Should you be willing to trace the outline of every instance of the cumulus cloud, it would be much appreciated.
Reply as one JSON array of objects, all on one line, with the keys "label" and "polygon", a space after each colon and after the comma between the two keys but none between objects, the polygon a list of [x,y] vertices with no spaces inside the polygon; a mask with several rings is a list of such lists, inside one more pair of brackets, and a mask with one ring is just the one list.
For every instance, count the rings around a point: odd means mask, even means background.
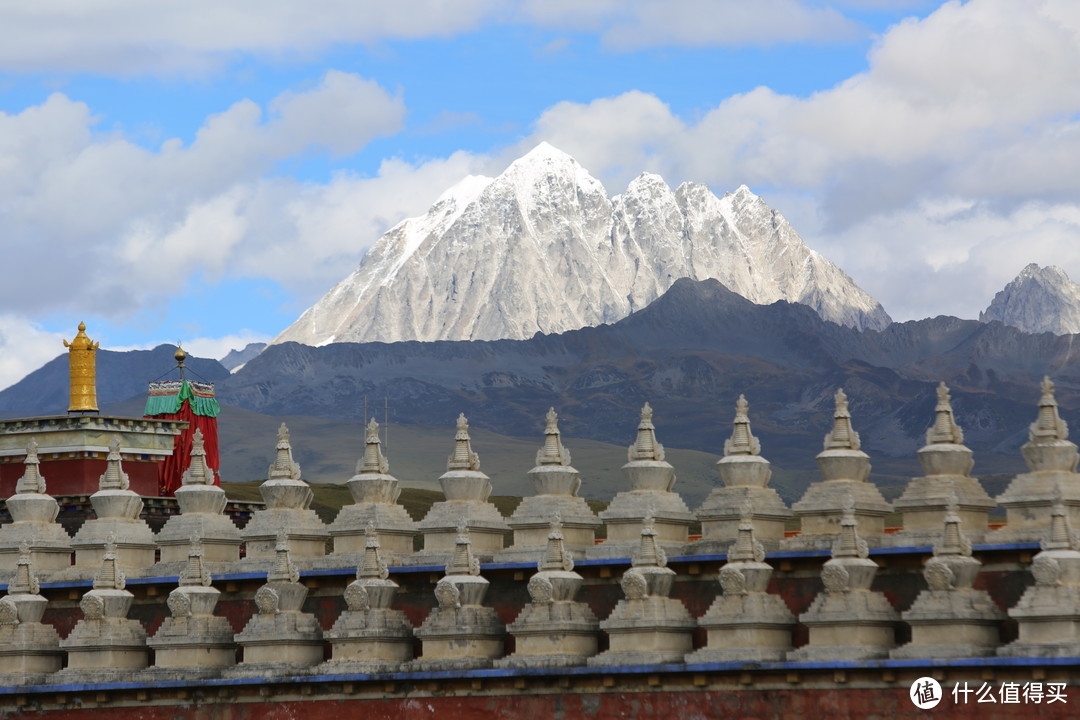
[{"label": "cumulus cloud", "polygon": [[[1075,217],[1080,201],[1080,97],[1075,68],[1080,67],[1080,5],[1066,0],[1015,3],[1008,0],[973,0],[967,3],[949,2],[924,19],[907,19],[883,34],[869,54],[867,71],[803,99],[762,87],[733,96],[691,121],[677,116],[659,98],[639,91],[585,103],[560,103],[543,112],[525,146],[546,139],[576,155],[616,192],[639,170],[660,171],[670,182],[703,181],[722,191],[746,183],[765,194],[798,199],[799,230],[817,247],[833,258],[900,319],[947,311],[973,318],[999,288],[1030,261],[1061,265],[1074,276],[1080,276],[1080,256],[1070,250],[1080,233]],[[942,306],[910,298],[910,288],[924,282],[950,288],[954,296]]]},{"label": "cumulus cloud", "polygon": [[43,330],[40,326],[21,316],[11,313],[0,313],[0,389],[7,387],[65,351],[63,345],[64,335]]}]

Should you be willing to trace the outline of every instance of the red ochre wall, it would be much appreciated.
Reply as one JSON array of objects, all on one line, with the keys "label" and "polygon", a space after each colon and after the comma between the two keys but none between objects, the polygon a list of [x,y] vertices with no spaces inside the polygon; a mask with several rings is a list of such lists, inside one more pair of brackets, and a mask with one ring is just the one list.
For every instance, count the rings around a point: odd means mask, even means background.
[{"label": "red ochre wall", "polygon": [[908,697],[907,688],[831,689],[772,689],[652,691],[618,691],[452,696],[427,696],[354,699],[342,697],[304,700],[266,701],[179,700],[168,704],[104,708],[89,698],[91,707],[0,711],[0,718],[41,718],[51,720],[242,720],[390,720],[434,718],[456,720],[614,720],[618,718],[671,718],[682,720],[725,718],[740,720],[751,718],[897,720],[939,718],[1022,720],[1029,717],[1050,720],[1077,717],[1080,693],[1068,692],[1068,703],[1012,705],[966,703],[955,705],[949,697],[932,710],[918,710]]},{"label": "red ochre wall", "polygon": [[[59,458],[55,459],[43,458],[40,465],[40,472],[45,477],[48,493],[53,496],[89,495],[99,490],[99,481],[107,466],[104,453],[89,453],[90,457]],[[130,489],[139,494],[148,497],[160,496],[158,489],[158,460],[146,456],[141,459],[124,457],[122,467],[129,477]],[[0,462],[0,497],[8,497],[14,493],[18,481],[24,473],[23,457],[18,457],[16,461]]]}]

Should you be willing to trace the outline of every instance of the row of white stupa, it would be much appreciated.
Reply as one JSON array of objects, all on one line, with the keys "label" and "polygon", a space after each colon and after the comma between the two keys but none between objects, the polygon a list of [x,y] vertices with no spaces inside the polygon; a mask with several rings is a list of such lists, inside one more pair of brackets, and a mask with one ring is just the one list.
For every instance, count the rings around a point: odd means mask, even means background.
[{"label": "row of white stupa", "polygon": [[[192,537],[186,563],[167,601],[171,614],[151,638],[139,621],[126,617],[134,599],[118,566],[116,542],[109,536],[92,589],[81,598],[82,617],[63,641],[52,626],[41,622],[49,601],[40,595],[27,543],[21,549],[16,572],[0,605],[0,680],[10,684],[92,682],[117,678],[148,681],[194,677],[399,672],[504,667],[544,667],[806,661],[1003,656],[1077,656],[1080,652],[1080,550],[1059,497],[1054,504],[1051,536],[1031,566],[1036,582],[1009,613],[1019,624],[1019,640],[1001,647],[998,626],[1005,617],[986,592],[972,587],[980,566],[962,532],[954,498],[950,498],[942,538],[923,572],[928,586],[905,613],[897,613],[883,593],[870,590],[877,568],[856,528],[852,502],[848,499],[831,556],[820,571],[824,589],[797,621],[810,629],[808,644],[793,650],[792,635],[796,620],[780,596],[766,592],[772,570],[754,533],[753,508],[745,505],[736,539],[718,576],[722,591],[702,617],[694,619],[680,600],[669,597],[676,574],[669,568],[650,516],[645,519],[631,567],[620,578],[624,597],[602,623],[576,595],[582,584],[557,516],[551,519],[545,547],[528,585],[530,601],[508,627],[501,624],[494,609],[483,604],[488,587],[462,518],[451,558],[433,592],[438,604],[416,629],[401,610],[392,607],[397,586],[390,578],[374,525],[369,523],[357,577],[343,592],[346,607],[328,632],[302,607],[308,591],[290,557],[289,532],[281,531],[265,584],[254,594],[257,611],[239,634],[214,609],[220,595],[204,563],[202,542]],[[912,641],[896,648],[894,632],[901,619],[911,625]],[[694,650],[693,632],[699,626],[708,632],[705,646]],[[599,631],[607,634],[609,649],[598,653]],[[514,637],[514,652],[504,656],[506,633]],[[413,658],[414,636],[421,642],[421,657]],[[323,663],[325,642],[331,645],[331,659]]]},{"label": "row of white stupa", "polygon": [[[113,441],[99,490],[90,497],[96,517],[85,522],[72,540],[56,521],[59,506],[47,493],[33,440],[28,448],[24,473],[7,504],[13,520],[0,528],[0,573],[14,571],[20,545],[28,541],[35,567],[55,579],[89,576],[100,564],[107,536],[115,536],[117,563],[127,571],[147,575],[170,574],[170,566],[185,562],[192,534],[201,537],[207,563],[238,563],[241,544],[246,544],[246,563],[272,560],[278,531],[288,531],[293,558],[305,566],[341,567],[363,549],[365,526],[373,523],[387,558],[394,564],[441,564],[453,549],[459,523],[463,517],[476,554],[484,560],[529,561],[545,546],[549,517],[559,512],[567,548],[583,557],[628,557],[636,545],[647,514],[652,516],[657,540],[670,554],[722,553],[737,533],[742,506],[750,502],[760,539],[768,546],[790,549],[827,547],[839,531],[845,501],[850,500],[859,533],[875,545],[929,545],[939,536],[951,496],[967,533],[977,542],[1034,541],[1046,538],[1056,491],[1075,525],[1080,518],[1080,475],[1076,471],[1079,454],[1057,409],[1052,382],[1044,378],[1038,415],[1022,451],[1028,466],[995,501],[970,474],[973,459],[954,420],[947,387],[940,384],[934,422],[918,455],[926,475],[913,479],[895,503],[887,503],[869,480],[870,459],[860,448],[843,390],[836,391],[834,425],[817,460],[824,479],[811,485],[791,510],[768,484],[771,469],[750,429],[746,399],[739,396],[732,434],[717,465],[722,481],[693,514],[672,487],[676,476],[655,436],[651,408],[646,404],[623,471],[628,484],[597,517],[578,493],[582,482],[560,437],[556,414],[549,410],[544,444],[529,475],[536,494],[525,498],[508,520],[489,502],[492,486],[471,447],[467,421],[460,415],[447,471],[439,479],[444,495],[417,524],[397,501],[400,489],[381,450],[377,422],[368,424],[365,451],[348,486],[354,500],[327,526],[310,507],[313,495],[293,457],[287,429],[282,425],[268,479],[259,487],[265,504],[241,532],[223,512],[227,499],[206,464],[201,434],[195,436],[190,465],[176,494],[181,514],[171,517],[156,536],[141,518],[143,499],[129,488],[121,463],[118,439]],[[998,503],[1006,509],[1007,525],[988,533],[987,514]],[[902,515],[902,531],[885,536],[884,517],[894,509]],[[688,543],[688,530],[695,520],[701,523],[702,539]],[[802,532],[785,539],[784,527],[795,516]],[[607,540],[597,545],[594,534],[606,524]],[[422,536],[422,550],[413,552],[415,535]]]}]

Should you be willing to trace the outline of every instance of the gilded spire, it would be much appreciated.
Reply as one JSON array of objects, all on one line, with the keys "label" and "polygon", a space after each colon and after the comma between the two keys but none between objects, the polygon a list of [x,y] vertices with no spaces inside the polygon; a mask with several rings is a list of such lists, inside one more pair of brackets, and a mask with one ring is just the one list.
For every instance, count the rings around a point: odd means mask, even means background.
[{"label": "gilded spire", "polygon": [[765,555],[764,547],[754,536],[753,513],[752,503],[747,499],[740,508],[740,521],[737,538],[728,553],[728,562],[763,562]]},{"label": "gilded spire", "polygon": [[268,470],[268,476],[270,480],[300,480],[301,476],[300,465],[293,460],[288,427],[283,423],[279,426],[275,460]]},{"label": "gilded spire", "polygon": [[632,557],[632,567],[665,567],[667,563],[666,553],[656,540],[657,533],[655,527],[654,511],[651,507],[646,515],[641,531],[641,539],[639,549]]},{"label": "gilded spire", "polygon": [[46,494],[46,479],[40,474],[40,462],[38,454],[38,444],[32,437],[27,446],[26,455],[24,462],[24,473],[16,483],[16,494],[31,493]]},{"label": "gilded spire", "polygon": [[1033,442],[1058,440],[1063,442],[1068,436],[1068,427],[1066,422],[1060,417],[1054,393],[1054,384],[1048,376],[1044,376],[1041,385],[1041,394],[1038,418],[1029,428],[1029,440]]},{"label": "gilded spire", "polygon": [[479,455],[472,450],[468,422],[466,417],[462,412],[457,420],[454,451],[448,459],[448,471],[461,470],[480,471]]},{"label": "gilded spire", "polygon": [[732,435],[724,444],[724,456],[739,455],[760,455],[760,443],[757,438],[752,435],[748,413],[749,406],[744,395],[740,394],[736,406],[736,414],[734,420],[734,426]]},{"label": "gilded spire", "polygon": [[201,430],[197,428],[193,436],[190,457],[190,465],[183,475],[182,484],[187,485],[213,485],[213,472],[206,463],[206,453],[204,445],[204,436]]},{"label": "gilded spire", "polygon": [[461,517],[457,530],[456,545],[450,562],[445,567],[445,575],[469,575],[478,576],[480,572],[480,564],[478,559],[473,556],[471,548],[471,542],[465,518]]},{"label": "gilded spire", "polygon": [[955,491],[950,490],[944,521],[944,531],[943,540],[940,546],[935,546],[933,550],[934,556],[970,556],[972,552],[972,546],[962,532],[958,501]]},{"label": "gilded spire", "polygon": [[365,449],[362,457],[358,463],[356,469],[356,474],[387,474],[389,470],[389,464],[381,449],[381,440],[379,436],[379,423],[372,417],[366,427]]},{"label": "gilded spire", "polygon": [[927,444],[954,444],[959,445],[963,443],[963,431],[955,422],[949,390],[944,382],[940,382],[937,388],[937,403],[935,409],[935,420],[933,426],[927,430],[926,440]]},{"label": "gilded spire", "polygon": [[551,515],[549,532],[545,554],[536,567],[540,571],[571,571],[574,567],[574,561],[572,555],[565,547],[560,513],[556,512]]},{"label": "gilded spire", "polygon": [[857,535],[857,522],[855,516],[854,501],[850,494],[846,497],[843,507],[843,513],[841,523],[841,530],[832,547],[832,558],[867,558],[869,553],[867,543]]},{"label": "gilded spire", "polygon": [[38,579],[33,572],[31,550],[28,542],[24,540],[20,543],[19,554],[15,575],[9,582],[7,591],[9,596],[23,594],[37,595],[40,590]]},{"label": "gilded spire", "polygon": [[86,324],[80,321],[77,335],[70,343],[65,339],[62,344],[69,349],[70,400],[68,412],[98,412],[96,393],[96,351],[99,347],[99,343],[91,341],[85,332]]},{"label": "gilded spire", "polygon": [[860,442],[859,435],[853,429],[851,425],[851,417],[848,407],[848,398],[841,387],[834,396],[835,405],[834,418],[834,425],[832,431],[824,437],[824,450],[841,449],[860,450]]},{"label": "gilded spire", "polygon": [[552,406],[546,414],[545,443],[542,449],[537,452],[536,459],[536,466],[549,465],[569,466],[571,461],[571,455],[562,444],[560,433],[557,422],[557,415]]},{"label": "gilded spire", "polygon": [[373,521],[368,521],[365,530],[365,551],[356,575],[357,579],[387,579],[389,575],[387,564],[381,558],[378,534]]},{"label": "gilded spire", "polygon": [[291,561],[288,529],[281,527],[277,533],[275,551],[276,555],[274,565],[267,576],[267,582],[284,582],[295,583],[299,581],[299,573]]},{"label": "gilded spire", "polygon": [[107,464],[106,472],[99,477],[99,490],[129,490],[129,479],[127,473],[123,471],[121,464],[120,441],[119,436],[114,436],[109,446],[109,452],[106,460]]},{"label": "gilded spire", "polygon": [[646,402],[642,408],[635,443],[628,448],[628,461],[664,461],[664,448],[656,439],[654,426],[652,420],[653,412],[651,406]]},{"label": "gilded spire", "polygon": [[203,557],[204,553],[202,540],[197,533],[191,537],[188,554],[188,561],[179,579],[179,586],[202,586],[207,587],[211,585],[212,577],[203,564]]},{"label": "gilded spire", "polygon": [[95,576],[92,589],[99,590],[103,589],[112,590],[124,590],[126,579],[124,573],[117,568],[116,545],[115,535],[109,534],[106,540],[101,568]]}]

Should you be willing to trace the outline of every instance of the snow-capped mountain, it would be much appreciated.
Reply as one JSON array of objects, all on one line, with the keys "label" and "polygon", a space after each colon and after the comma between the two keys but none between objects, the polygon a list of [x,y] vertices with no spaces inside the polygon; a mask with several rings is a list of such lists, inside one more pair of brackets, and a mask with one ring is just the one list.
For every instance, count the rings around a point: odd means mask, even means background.
[{"label": "snow-capped mountain", "polygon": [[1017,277],[997,293],[986,310],[980,314],[979,320],[985,322],[996,320],[1031,333],[1050,332],[1057,334],[1069,334],[1080,333],[1080,285],[1072,281],[1064,271],[1055,266],[1042,267],[1033,263],[1026,266]]},{"label": "snow-capped mountain", "polygon": [[836,266],[808,247],[787,221],[744,186],[718,199],[705,185],[685,183],[673,191],[658,175],[645,173],[632,181],[624,194],[609,198],[603,186],[570,156],[543,142],[496,178],[469,177],[445,193],[424,216],[403,221],[379,238],[358,267],[272,342],[295,341],[310,345],[357,341],[517,339],[616,321],[651,303],[680,278],[715,279],[755,303],[764,304],[783,299],[810,305],[824,318],[852,327],[881,329],[891,321],[881,306]]}]

